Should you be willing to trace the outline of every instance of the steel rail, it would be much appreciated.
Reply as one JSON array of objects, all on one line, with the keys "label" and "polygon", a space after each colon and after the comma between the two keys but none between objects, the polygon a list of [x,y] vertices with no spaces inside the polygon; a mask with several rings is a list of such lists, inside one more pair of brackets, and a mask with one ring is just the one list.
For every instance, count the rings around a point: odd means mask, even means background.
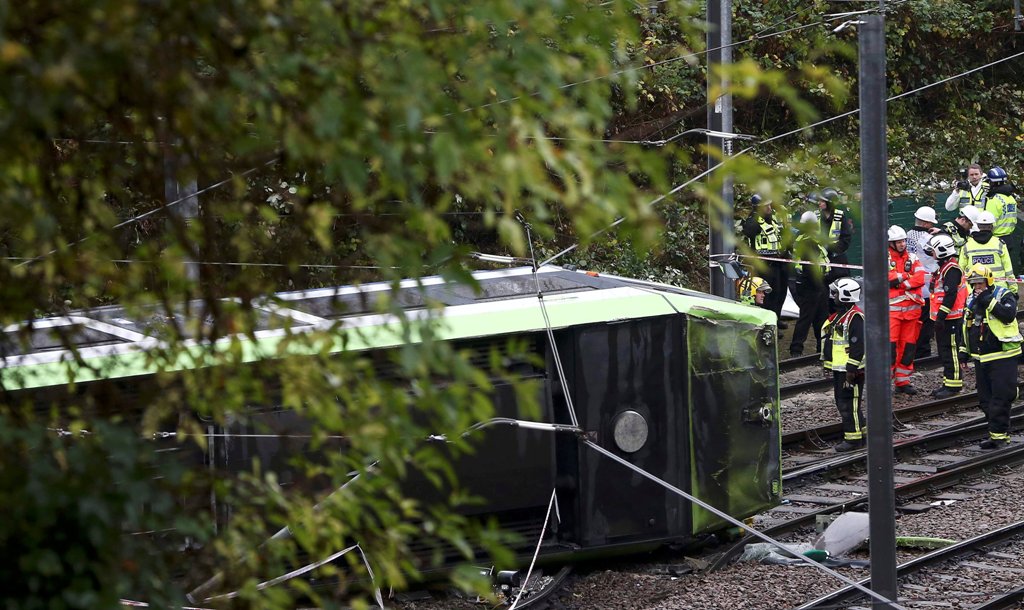
[{"label": "steel rail", "polygon": [[[900,565],[897,569],[897,577],[903,577],[926,568],[965,556],[969,556],[978,553],[982,547],[1000,543],[1024,535],[1024,521],[1019,521],[1014,523],[924,555]],[[847,586],[800,606],[795,610],[820,610],[831,609],[864,596],[858,589]],[[870,583],[870,578],[861,580],[858,584],[867,587]]]}]

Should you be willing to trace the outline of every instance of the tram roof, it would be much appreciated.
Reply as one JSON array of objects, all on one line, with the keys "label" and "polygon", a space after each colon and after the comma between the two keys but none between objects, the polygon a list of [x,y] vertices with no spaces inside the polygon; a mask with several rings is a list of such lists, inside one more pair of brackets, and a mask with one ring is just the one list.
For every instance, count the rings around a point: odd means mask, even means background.
[{"label": "tram roof", "polygon": [[[212,343],[199,341],[203,301],[191,301],[169,315],[161,305],[131,315],[125,307],[108,306],[5,326],[0,346],[0,383],[4,389],[26,389],[154,373],[161,370],[179,370],[216,363],[216,352],[241,347],[243,361],[265,360],[303,352],[296,342],[281,343],[289,334],[327,330],[338,334],[332,352],[393,347],[407,342],[399,317],[386,313],[388,303],[397,304],[411,321],[437,320],[432,336],[444,339],[480,338],[578,325],[666,315],[681,312],[700,317],[736,319],[758,325],[775,323],[772,313],[706,294],[657,283],[548,266],[534,273],[530,267],[472,273],[476,286],[452,282],[438,276],[402,281],[397,287],[389,282],[279,293],[252,303],[257,319],[251,334],[226,336]],[[159,364],[146,355],[161,350],[174,325],[188,336],[176,361]],[[238,301],[225,299],[226,308]]]}]

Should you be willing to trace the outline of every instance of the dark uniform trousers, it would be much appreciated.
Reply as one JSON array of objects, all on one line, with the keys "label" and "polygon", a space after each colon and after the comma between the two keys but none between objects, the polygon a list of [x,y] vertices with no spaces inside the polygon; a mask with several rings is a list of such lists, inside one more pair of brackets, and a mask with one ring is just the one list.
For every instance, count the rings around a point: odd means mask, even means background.
[{"label": "dark uniform trousers", "polygon": [[934,326],[937,350],[943,366],[943,385],[946,387],[960,389],[963,385],[962,369],[960,363],[959,346],[962,342],[962,317],[952,320],[946,319],[941,323],[935,322]]},{"label": "dark uniform trousers", "polygon": [[792,283],[792,289],[794,300],[799,309],[799,317],[795,326],[790,346],[790,354],[799,355],[803,350],[803,345],[810,331],[813,331],[816,341],[816,351],[821,352],[821,330],[829,312],[826,286],[821,285],[812,278],[802,278]]},{"label": "dark uniform trousers", "polygon": [[864,376],[862,371],[854,384],[847,384],[845,371],[833,371],[834,389],[834,395],[837,407],[841,417],[842,427],[845,439],[862,439],[866,424],[866,420],[864,416],[863,402]]},{"label": "dark uniform trousers", "polygon": [[[788,286],[788,263],[773,261],[764,261],[765,267],[762,277],[771,286],[772,290],[765,298],[763,307],[773,312],[779,317],[785,302]],[[769,254],[768,256],[782,256],[779,254]]]},{"label": "dark uniform trousers", "polygon": [[1017,368],[1018,361],[1016,357],[998,359],[987,362],[979,362],[977,366],[976,385],[981,408],[987,419],[990,434],[1007,434],[1009,430],[1010,411],[1011,403],[1017,398],[1017,385],[1018,381]]}]

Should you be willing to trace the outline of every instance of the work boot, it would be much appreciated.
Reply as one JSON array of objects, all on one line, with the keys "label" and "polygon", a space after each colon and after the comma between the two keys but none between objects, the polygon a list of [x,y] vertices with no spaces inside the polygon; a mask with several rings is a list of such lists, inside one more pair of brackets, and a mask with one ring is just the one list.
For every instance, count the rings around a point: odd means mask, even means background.
[{"label": "work boot", "polygon": [[848,452],[857,450],[863,448],[864,444],[864,440],[845,440],[834,446],[834,450],[838,453]]},{"label": "work boot", "polygon": [[796,358],[802,356],[802,350],[797,350],[791,349],[790,352],[790,357],[792,358]]},{"label": "work boot", "polygon": [[943,387],[939,389],[932,392],[931,396],[936,399],[943,399],[951,397],[956,395],[960,393],[961,389],[959,388]]},{"label": "work boot", "polygon": [[909,385],[896,386],[895,389],[896,393],[901,393],[909,395],[917,395],[917,390],[913,386],[908,384]]},{"label": "work boot", "polygon": [[777,324],[777,328],[780,330],[785,330],[789,328],[789,324],[780,320]]},{"label": "work boot", "polygon": [[1007,447],[1010,443],[1009,439],[993,439],[989,438],[991,439],[986,440],[979,444],[980,449],[985,450],[993,450],[1002,448]]}]

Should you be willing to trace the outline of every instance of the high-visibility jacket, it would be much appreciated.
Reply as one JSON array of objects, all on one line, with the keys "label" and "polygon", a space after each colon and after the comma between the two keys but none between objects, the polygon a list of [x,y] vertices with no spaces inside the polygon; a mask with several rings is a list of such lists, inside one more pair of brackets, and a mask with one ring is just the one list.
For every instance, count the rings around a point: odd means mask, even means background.
[{"label": "high-visibility jacket", "polygon": [[858,305],[854,305],[837,318],[832,326],[831,341],[831,370],[844,372],[851,368],[858,369],[863,369],[864,338],[851,333],[851,327],[855,318],[859,317],[861,322],[858,326],[863,333],[863,322],[864,314]]},{"label": "high-visibility jacket", "polygon": [[[935,320],[940,310],[946,314],[946,319],[961,319],[964,314],[964,309],[968,294],[968,289],[965,279],[965,275],[954,257],[951,257],[941,264],[937,272],[933,275],[931,289],[930,311],[929,315],[931,320]],[[947,279],[949,272],[954,271],[960,278],[955,289],[955,296],[952,305],[947,305],[948,284]]]},{"label": "high-visibility jacket", "polygon": [[767,220],[759,216],[757,220],[759,232],[755,235],[753,246],[758,254],[767,255],[777,255],[781,253],[781,245],[783,225],[773,217]]},{"label": "high-visibility jacket", "polygon": [[1015,295],[1000,287],[993,287],[977,296],[972,296],[967,305],[967,334],[971,355],[982,362],[988,362],[1000,359],[1018,357],[1021,353],[1022,338],[1016,318],[1017,299]]},{"label": "high-visibility jacket", "polygon": [[817,273],[811,268],[816,266],[819,270],[821,278],[830,271],[830,267],[828,263],[828,254],[826,249],[820,242],[816,236],[802,233],[796,237],[793,249],[794,256],[798,258],[802,258],[818,265],[802,264],[794,263],[796,273],[805,275],[811,275]]},{"label": "high-visibility jacket", "polygon": [[[961,269],[968,270],[975,264],[984,264],[992,272],[994,277],[999,278],[1013,275],[1013,268],[1006,245],[994,235],[985,243],[978,243],[972,233],[960,251],[959,262]],[[1017,284],[997,279],[994,285],[1005,288],[1015,293],[1017,292]]]},{"label": "high-visibility jacket", "polygon": [[946,221],[942,227],[943,231],[950,235],[958,252],[960,251],[966,242],[968,234],[958,225],[953,221]]},{"label": "high-visibility jacket", "polygon": [[821,329],[821,335],[822,341],[820,358],[822,361],[823,367],[827,370],[832,370],[833,359],[832,356],[832,334],[834,325],[838,314],[834,312],[829,314]]},{"label": "high-visibility jacket", "polygon": [[984,209],[992,213],[996,220],[995,224],[992,231],[994,236],[999,237],[1006,236],[1013,232],[1017,221],[1017,206],[1016,201],[1012,196],[1001,193],[989,193],[983,205]]},{"label": "high-visibility jacket", "polygon": [[[977,207],[982,207],[990,187],[987,177],[983,177],[978,187],[972,187],[966,190],[957,189],[953,193],[947,200],[945,208],[950,211],[957,209],[961,209],[966,206],[971,205]],[[951,207],[951,201],[955,195],[957,199],[956,208]]]},{"label": "high-visibility jacket", "polygon": [[[906,250],[901,253],[890,247],[888,251],[889,255],[889,268],[888,279],[890,283],[889,296],[889,308],[890,316],[900,319],[915,319],[920,316],[921,308],[924,304],[923,289],[925,278],[925,270],[919,259],[913,254]],[[892,287],[892,281],[899,282],[898,286]]]},{"label": "high-visibility jacket", "polygon": [[[844,236],[844,227],[845,211],[838,209],[833,210],[831,220],[828,228],[827,235],[830,243],[834,244],[841,241]],[[822,218],[821,211],[816,209],[815,213],[820,225]]]}]

